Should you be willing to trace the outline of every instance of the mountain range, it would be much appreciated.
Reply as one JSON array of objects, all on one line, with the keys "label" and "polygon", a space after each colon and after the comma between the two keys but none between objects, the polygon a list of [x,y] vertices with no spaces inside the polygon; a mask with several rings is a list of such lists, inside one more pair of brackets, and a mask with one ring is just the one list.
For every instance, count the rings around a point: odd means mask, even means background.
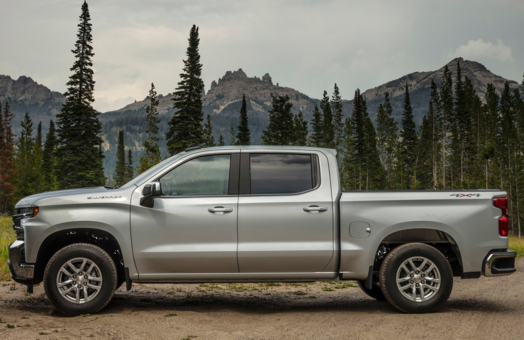
[{"label": "mountain range", "polygon": [[[268,112],[271,107],[271,95],[289,95],[294,112],[302,111],[306,120],[311,119],[314,106],[319,104],[319,99],[312,98],[294,89],[274,84],[268,73],[260,77],[248,77],[241,68],[236,71],[227,71],[223,77],[212,83],[210,88],[203,96],[203,110],[205,115],[209,114],[214,128],[214,134],[216,141],[221,133],[227,144],[230,140],[229,131],[232,126],[236,128],[243,93],[246,97],[250,129],[252,138],[252,144],[261,144],[261,134],[268,122]],[[20,122],[28,111],[35,125],[42,121],[44,132],[47,132],[49,120],[53,119],[60,110],[65,98],[62,94],[51,90],[23,75],[14,81],[10,76],[0,75],[0,102],[8,100],[15,115],[13,123],[15,134],[20,134]],[[426,113],[429,100],[431,78],[440,83],[445,65],[437,70],[426,72],[415,72],[363,92],[370,117],[374,120],[379,105],[383,100],[385,92],[389,91],[395,119],[400,122],[403,105],[404,89],[406,82],[410,89],[410,95],[415,119],[418,125]],[[126,147],[132,149],[135,165],[143,152],[141,143],[145,140],[144,127],[145,108],[148,104],[147,98],[130,104],[118,110],[103,113],[99,115],[103,128],[104,150],[106,175],[112,175],[116,160],[116,144],[119,129],[124,129]],[[504,78],[492,73],[483,65],[478,62],[455,58],[446,65],[455,73],[457,61],[460,61],[463,76],[470,78],[478,93],[483,97],[488,83],[492,83],[499,92],[503,89],[504,84],[507,80],[512,88],[522,87],[519,83]],[[168,128],[167,124],[174,112],[171,94],[163,95],[159,94],[160,136],[164,136]],[[343,112],[346,117],[350,115],[352,108],[352,100],[343,100]],[[167,156],[165,140],[160,143],[162,157]],[[332,89],[326,89],[331,97]]]}]

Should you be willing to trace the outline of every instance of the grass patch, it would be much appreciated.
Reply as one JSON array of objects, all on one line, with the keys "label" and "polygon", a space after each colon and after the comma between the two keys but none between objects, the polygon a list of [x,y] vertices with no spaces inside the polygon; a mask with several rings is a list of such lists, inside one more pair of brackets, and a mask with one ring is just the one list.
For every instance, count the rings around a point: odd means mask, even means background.
[{"label": "grass patch", "polygon": [[259,285],[267,287],[274,287],[272,286],[276,287],[283,286],[279,283],[275,282],[267,282],[263,283],[260,283]]},{"label": "grass patch", "polygon": [[168,313],[170,314],[166,314],[165,317],[173,317],[178,315],[175,313]]},{"label": "grass patch", "polygon": [[307,295],[307,293],[302,291],[297,291],[293,292],[293,295]]},{"label": "grass patch", "polygon": [[524,237],[519,239],[518,237],[514,236],[510,236],[509,239],[509,249],[513,250],[517,252],[517,258],[520,257],[524,257]]},{"label": "grass patch", "polygon": [[8,248],[11,243],[16,240],[16,235],[12,227],[12,217],[0,217],[0,281],[10,279],[10,275],[9,270],[7,263],[9,256],[9,252]]},{"label": "grass patch", "polygon": [[51,333],[47,332],[41,331],[43,332],[39,332],[39,335],[48,335]]},{"label": "grass patch", "polygon": [[326,291],[334,291],[334,289],[330,287],[323,287],[323,289],[321,290]]},{"label": "grass patch", "polygon": [[338,289],[343,289],[351,287],[355,287],[356,286],[349,282],[345,282],[341,283],[343,284],[337,285],[333,288]]},{"label": "grass patch", "polygon": [[7,323],[6,328],[15,328],[15,325],[13,324]]}]

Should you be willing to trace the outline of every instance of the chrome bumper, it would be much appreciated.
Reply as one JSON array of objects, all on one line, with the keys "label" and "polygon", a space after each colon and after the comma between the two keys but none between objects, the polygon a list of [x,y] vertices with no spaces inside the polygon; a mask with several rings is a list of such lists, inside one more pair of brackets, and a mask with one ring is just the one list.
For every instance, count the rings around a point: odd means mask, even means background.
[{"label": "chrome bumper", "polygon": [[510,275],[516,271],[515,264],[516,252],[512,250],[506,250],[504,251],[491,251],[487,256],[484,262],[484,275],[487,277]]},{"label": "chrome bumper", "polygon": [[25,263],[24,248],[25,243],[21,240],[17,240],[11,244],[9,248],[9,258],[8,263],[12,278],[17,282],[28,285],[30,284],[32,285],[34,274],[34,265]]}]

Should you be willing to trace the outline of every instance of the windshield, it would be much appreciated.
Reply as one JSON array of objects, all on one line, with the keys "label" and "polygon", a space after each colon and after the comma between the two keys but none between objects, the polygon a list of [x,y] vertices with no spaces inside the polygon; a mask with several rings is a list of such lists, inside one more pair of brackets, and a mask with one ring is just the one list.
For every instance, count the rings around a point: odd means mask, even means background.
[{"label": "windshield", "polygon": [[147,170],[136,177],[132,179],[132,180],[121,186],[121,188],[124,188],[133,185],[137,186],[145,180],[153,175],[164,167],[166,166],[166,164],[170,163],[181,157],[184,152],[180,153],[168,158]]}]

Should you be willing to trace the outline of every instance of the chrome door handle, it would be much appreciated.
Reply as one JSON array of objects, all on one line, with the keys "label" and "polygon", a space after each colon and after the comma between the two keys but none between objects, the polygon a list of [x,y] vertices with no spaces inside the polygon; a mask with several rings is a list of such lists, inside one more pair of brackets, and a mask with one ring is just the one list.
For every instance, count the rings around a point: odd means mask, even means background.
[{"label": "chrome door handle", "polygon": [[303,209],[304,211],[309,212],[323,212],[328,210],[328,208],[323,206],[311,205],[312,206],[304,207]]},{"label": "chrome door handle", "polygon": [[210,208],[207,210],[211,213],[229,213],[233,211],[233,208],[225,207],[221,206],[217,206],[213,208]]}]

